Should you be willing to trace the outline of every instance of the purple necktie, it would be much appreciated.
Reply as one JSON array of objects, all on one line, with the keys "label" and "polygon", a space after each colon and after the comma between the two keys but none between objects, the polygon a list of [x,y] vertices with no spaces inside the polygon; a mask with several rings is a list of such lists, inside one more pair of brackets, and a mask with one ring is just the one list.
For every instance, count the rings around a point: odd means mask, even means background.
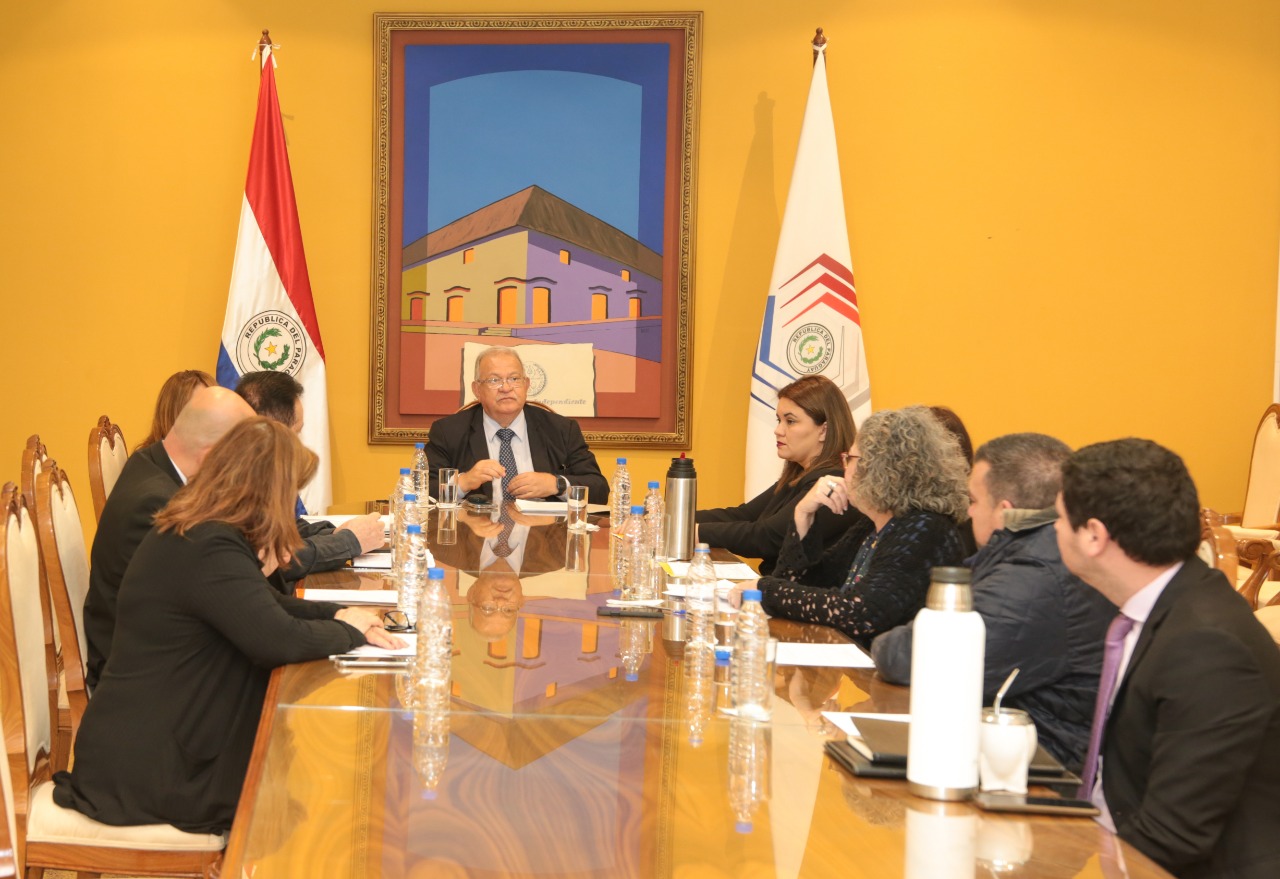
[{"label": "purple necktie", "polygon": [[1091,799],[1095,783],[1103,731],[1110,711],[1112,695],[1115,689],[1126,636],[1136,624],[1134,620],[1119,613],[1110,624],[1106,634],[1104,655],[1091,731],[1090,740],[1082,775],[1082,783],[1077,797],[1087,800]]}]

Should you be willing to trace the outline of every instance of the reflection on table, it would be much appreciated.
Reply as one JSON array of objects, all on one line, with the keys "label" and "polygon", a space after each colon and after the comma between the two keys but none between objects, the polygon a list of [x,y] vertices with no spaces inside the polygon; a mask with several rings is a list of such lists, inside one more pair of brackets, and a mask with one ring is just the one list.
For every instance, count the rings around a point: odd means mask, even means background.
[{"label": "reflection on table", "polygon": [[[586,571],[565,571],[564,554],[575,538],[555,519],[529,528],[520,565],[493,573],[482,530],[460,521],[454,544],[433,545],[438,561],[448,566],[455,611],[454,659],[446,699],[426,700],[401,673],[340,674],[328,661],[286,667],[276,672],[223,875],[352,877],[499,876],[613,877],[694,876],[970,877],[983,876],[1165,876],[1128,846],[1120,853],[1113,838],[1088,819],[1004,817],[911,797],[902,782],[854,779],[826,759],[821,743],[837,733],[820,715],[823,710],[906,712],[908,690],[882,683],[868,670],[780,667],[775,675],[774,717],[766,725],[731,719],[718,710],[726,698],[724,680],[691,681],[684,657],[684,619],[675,600],[662,621],[598,618],[595,611],[611,594],[607,527],[579,538]],[[831,629],[773,620],[772,632],[783,640],[846,641]],[[387,588],[379,576],[326,574],[316,586]],[[496,615],[504,626],[484,627]]]}]

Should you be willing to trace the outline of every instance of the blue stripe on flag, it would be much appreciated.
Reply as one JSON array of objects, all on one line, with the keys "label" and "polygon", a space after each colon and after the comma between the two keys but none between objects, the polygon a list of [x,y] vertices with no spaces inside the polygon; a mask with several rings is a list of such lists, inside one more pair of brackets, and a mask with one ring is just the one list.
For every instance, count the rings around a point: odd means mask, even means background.
[{"label": "blue stripe on flag", "polygon": [[240,379],[240,374],[233,364],[225,346],[220,344],[216,374],[217,381],[220,386],[234,390]]}]

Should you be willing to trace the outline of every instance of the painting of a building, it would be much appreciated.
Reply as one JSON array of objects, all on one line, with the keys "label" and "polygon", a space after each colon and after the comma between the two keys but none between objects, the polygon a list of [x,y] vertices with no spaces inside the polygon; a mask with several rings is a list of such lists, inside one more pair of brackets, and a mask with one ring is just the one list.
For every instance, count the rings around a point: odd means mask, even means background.
[{"label": "painting of a building", "polygon": [[537,186],[531,186],[454,221],[403,247],[399,320],[402,346],[401,411],[439,413],[460,405],[469,376],[461,375],[462,349],[467,342],[518,345],[587,343],[591,345],[595,410],[598,417],[656,417],[659,413],[659,374],[662,358],[662,256],[632,237]]}]

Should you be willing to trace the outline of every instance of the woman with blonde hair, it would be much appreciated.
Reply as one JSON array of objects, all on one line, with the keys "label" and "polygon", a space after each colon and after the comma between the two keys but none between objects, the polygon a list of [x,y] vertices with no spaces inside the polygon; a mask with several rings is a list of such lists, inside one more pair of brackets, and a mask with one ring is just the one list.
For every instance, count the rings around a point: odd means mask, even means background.
[{"label": "woman with blonde hair", "polygon": [[160,441],[167,436],[182,409],[186,406],[195,390],[201,387],[212,387],[215,383],[213,376],[201,370],[184,370],[174,374],[166,380],[158,395],[150,433],[134,449],[141,449]]},{"label": "woman with blonde hair", "polygon": [[316,472],[317,459],[287,426],[255,416],[238,424],[210,450],[201,468],[156,517],[156,525],[138,547],[120,586],[113,646],[76,738],[73,771],[56,775],[55,802],[111,825],[169,824],[189,832],[221,832],[229,829],[246,771],[271,669],[282,664],[318,659],[369,643],[391,648],[402,645],[370,611],[286,596],[269,586],[266,578],[302,545],[292,512],[295,495]]},{"label": "woman with blonde hair", "polygon": [[[771,615],[834,626],[864,645],[878,634],[910,620],[923,605],[932,567],[959,564],[964,553],[956,525],[968,511],[967,466],[956,441],[923,406],[877,412],[866,420],[845,459],[845,479],[821,478],[795,507],[793,526],[782,548],[774,575],[759,580],[765,610]],[[812,527],[816,512],[825,508],[841,514],[852,506],[865,514],[828,550]]]},{"label": "woman with blonde hair", "polygon": [[[854,442],[856,431],[848,403],[838,386],[822,375],[805,376],[779,389],[774,433],[778,457],[785,463],[778,481],[752,500],[735,507],[701,510],[696,513],[699,540],[743,556],[762,559],[759,570],[763,574],[770,574],[791,524],[796,503],[823,477],[839,476],[842,471],[841,456]],[[819,510],[813,526],[824,540],[834,541],[862,516],[853,508],[839,514],[829,509]]]}]

